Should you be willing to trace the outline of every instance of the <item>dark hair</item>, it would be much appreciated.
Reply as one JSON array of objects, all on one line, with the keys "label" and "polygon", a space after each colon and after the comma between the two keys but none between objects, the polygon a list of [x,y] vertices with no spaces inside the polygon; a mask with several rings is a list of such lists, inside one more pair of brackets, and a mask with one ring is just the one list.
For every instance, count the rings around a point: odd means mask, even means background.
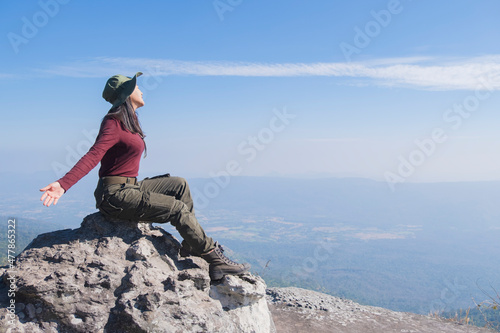
[{"label": "dark hair", "polygon": [[111,108],[103,119],[103,121],[108,118],[113,118],[119,120],[123,127],[132,133],[136,133],[140,135],[144,142],[145,147],[144,158],[147,154],[147,149],[146,144],[144,139],[146,135],[143,132],[138,119],[137,115],[132,106],[129,98],[128,97],[124,103],[116,107]]}]

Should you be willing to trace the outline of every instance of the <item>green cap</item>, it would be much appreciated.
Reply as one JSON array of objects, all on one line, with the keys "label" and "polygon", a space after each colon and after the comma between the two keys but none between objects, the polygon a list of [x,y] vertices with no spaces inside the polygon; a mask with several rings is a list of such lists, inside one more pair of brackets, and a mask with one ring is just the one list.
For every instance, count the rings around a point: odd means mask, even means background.
[{"label": "green cap", "polygon": [[137,77],[143,74],[142,72],[137,72],[134,77],[127,77],[119,74],[115,75],[108,79],[102,94],[102,97],[113,105],[114,108],[124,103],[128,97],[132,94],[136,86]]}]

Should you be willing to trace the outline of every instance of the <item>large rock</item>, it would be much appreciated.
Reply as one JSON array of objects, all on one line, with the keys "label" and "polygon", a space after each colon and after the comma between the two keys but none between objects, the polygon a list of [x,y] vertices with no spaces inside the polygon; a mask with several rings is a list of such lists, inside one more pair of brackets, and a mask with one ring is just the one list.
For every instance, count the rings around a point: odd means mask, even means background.
[{"label": "large rock", "polygon": [[9,299],[5,297],[7,286],[14,277],[17,283],[15,320],[16,332],[217,332],[274,332],[274,327],[265,298],[265,284],[263,280],[250,274],[239,277],[229,276],[217,284],[211,285],[206,261],[197,257],[178,257],[180,244],[168,233],[147,223],[136,223],[124,221],[107,221],[99,212],[86,217],[80,228],[63,230],[40,235],[17,257],[16,272],[4,272],[0,316],[2,320],[0,332],[6,332],[12,325],[7,308]]}]

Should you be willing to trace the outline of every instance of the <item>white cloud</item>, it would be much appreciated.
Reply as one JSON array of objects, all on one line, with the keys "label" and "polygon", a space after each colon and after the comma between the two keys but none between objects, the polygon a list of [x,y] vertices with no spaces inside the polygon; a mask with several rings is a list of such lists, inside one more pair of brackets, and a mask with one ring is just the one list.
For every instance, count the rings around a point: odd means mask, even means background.
[{"label": "white cloud", "polygon": [[186,61],[163,59],[125,58],[114,58],[102,57],[53,67],[42,72],[53,75],[76,77],[106,77],[118,73],[131,75],[137,71],[142,71],[145,75],[152,76],[191,75],[196,76],[233,76],[256,77],[302,77],[321,76],[334,77],[340,80],[347,79],[345,84],[352,84],[352,79],[360,80],[361,84],[390,86],[437,90],[473,90],[481,86],[485,90],[484,81],[488,83],[488,89],[495,90],[500,90],[500,54],[480,57],[462,59],[442,59],[426,57],[386,58],[363,62],[337,63],[263,63],[241,62],[207,61]]}]

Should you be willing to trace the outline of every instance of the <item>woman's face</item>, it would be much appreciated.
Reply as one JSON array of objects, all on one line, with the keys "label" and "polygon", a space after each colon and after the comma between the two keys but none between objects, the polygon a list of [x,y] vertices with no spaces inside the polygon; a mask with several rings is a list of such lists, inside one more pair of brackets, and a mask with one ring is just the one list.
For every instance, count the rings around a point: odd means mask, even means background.
[{"label": "woman's face", "polygon": [[134,110],[145,105],[144,101],[142,97],[143,94],[137,85],[136,85],[135,89],[132,93],[129,98],[131,103],[134,108]]}]

